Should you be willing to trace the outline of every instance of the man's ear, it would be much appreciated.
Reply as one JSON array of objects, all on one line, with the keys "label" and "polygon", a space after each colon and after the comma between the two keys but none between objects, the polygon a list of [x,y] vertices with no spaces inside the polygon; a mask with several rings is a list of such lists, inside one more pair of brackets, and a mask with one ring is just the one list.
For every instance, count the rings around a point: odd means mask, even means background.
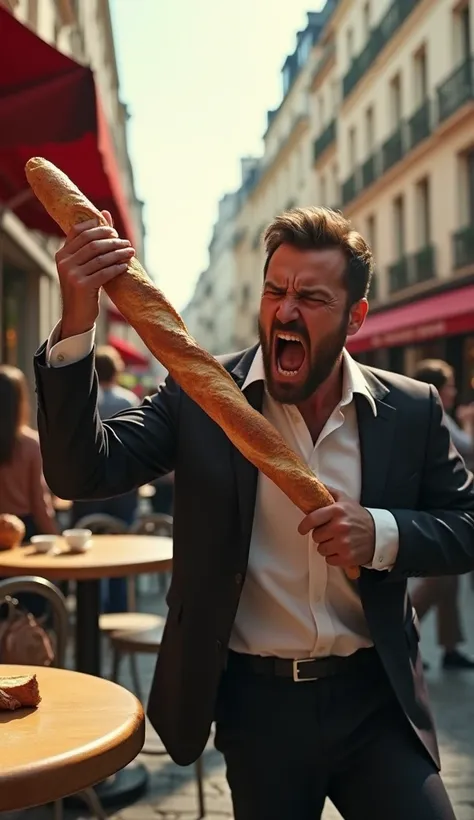
[{"label": "man's ear", "polygon": [[367,299],[363,298],[354,304],[350,309],[347,333],[349,336],[356,334],[361,327],[367,315],[369,306]]}]

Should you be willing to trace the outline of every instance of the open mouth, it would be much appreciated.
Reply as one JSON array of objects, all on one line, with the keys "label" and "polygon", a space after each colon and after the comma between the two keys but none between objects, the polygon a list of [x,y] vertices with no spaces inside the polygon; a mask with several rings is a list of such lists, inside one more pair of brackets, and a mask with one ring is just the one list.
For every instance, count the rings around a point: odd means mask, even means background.
[{"label": "open mouth", "polygon": [[274,346],[276,366],[279,374],[285,377],[295,377],[301,369],[304,363],[306,356],[306,351],[305,346],[301,338],[293,334],[277,332],[275,336]]}]

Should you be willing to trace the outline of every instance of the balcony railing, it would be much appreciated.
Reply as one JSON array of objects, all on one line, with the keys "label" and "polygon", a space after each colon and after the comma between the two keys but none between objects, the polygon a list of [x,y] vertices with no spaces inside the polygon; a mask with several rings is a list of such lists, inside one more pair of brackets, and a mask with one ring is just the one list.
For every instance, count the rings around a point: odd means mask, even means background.
[{"label": "balcony railing", "polygon": [[315,141],[314,144],[314,160],[316,161],[323,152],[335,141],[336,135],[336,122],[334,118]]},{"label": "balcony railing", "polygon": [[454,257],[454,267],[457,269],[465,267],[474,263],[474,225],[469,225],[459,230],[453,235]]},{"label": "balcony railing", "polygon": [[405,153],[404,123],[401,123],[388,139],[382,146],[382,170],[385,172],[402,159]]},{"label": "balcony railing", "polygon": [[393,293],[406,288],[410,284],[409,273],[409,257],[403,256],[396,262],[389,266],[388,270],[389,278],[389,290]]},{"label": "balcony railing", "polygon": [[417,284],[434,278],[436,274],[435,267],[435,249],[433,245],[428,244],[414,253],[411,259],[411,269],[409,272],[409,284]]},{"label": "balcony railing", "polygon": [[376,180],[379,175],[378,160],[378,154],[374,152],[363,164],[361,168],[362,184],[362,188],[364,189],[368,187]]},{"label": "balcony railing", "polygon": [[394,0],[378,26],[372,30],[366,45],[353,62],[343,79],[343,97],[346,98],[352,91],[366,72],[374,62],[378,55],[420,1],[421,0]]},{"label": "balcony railing", "polygon": [[359,191],[359,175],[356,170],[353,174],[342,183],[342,204],[344,205],[353,200]]},{"label": "balcony railing", "polygon": [[438,114],[440,122],[444,121],[470,100],[474,99],[474,63],[473,58],[469,58],[448,77],[437,89],[438,103]]},{"label": "balcony railing", "polygon": [[430,135],[432,130],[432,108],[430,99],[426,99],[409,119],[407,123],[407,140],[409,149],[412,149]]}]

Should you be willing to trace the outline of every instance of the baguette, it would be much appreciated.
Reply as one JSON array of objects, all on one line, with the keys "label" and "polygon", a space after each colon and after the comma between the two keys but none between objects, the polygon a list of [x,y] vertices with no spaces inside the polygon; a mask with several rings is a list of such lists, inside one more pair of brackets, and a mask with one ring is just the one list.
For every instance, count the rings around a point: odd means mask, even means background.
[{"label": "baguette", "polygon": [[[183,390],[220,426],[237,449],[256,467],[269,478],[306,514],[333,503],[333,499],[326,487],[316,478],[308,466],[289,448],[276,430],[262,415],[252,408],[230,375],[214,357],[199,346],[189,334],[181,318],[163,294],[150,280],[136,258],[132,258],[126,273],[106,284],[105,290],[128,322],[137,332],[153,355],[160,361]],[[32,158],[26,163],[25,171],[27,179],[35,194],[50,215],[66,234],[76,223],[95,218],[99,224],[107,224],[104,217],[62,171],[44,158]],[[346,573],[352,578],[358,577],[358,568],[349,568]]]},{"label": "baguette", "polygon": [[0,708],[7,709],[13,709],[23,707],[37,707],[41,700],[37,679],[35,674],[31,675],[0,677],[0,691],[2,695],[0,702]]}]

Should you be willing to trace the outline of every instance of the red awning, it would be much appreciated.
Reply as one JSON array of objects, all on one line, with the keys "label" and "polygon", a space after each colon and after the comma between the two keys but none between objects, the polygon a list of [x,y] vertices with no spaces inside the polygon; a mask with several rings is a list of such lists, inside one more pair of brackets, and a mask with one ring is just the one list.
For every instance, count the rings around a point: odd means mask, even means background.
[{"label": "red awning", "polygon": [[474,284],[465,287],[428,297],[406,305],[384,311],[368,317],[359,332],[348,340],[347,347],[350,352],[358,353],[378,348],[393,347],[419,343],[431,339],[474,331]]},{"label": "red awning", "polygon": [[149,366],[149,359],[133,345],[130,343],[113,335],[109,335],[108,340],[108,344],[115,348],[122,358],[126,365],[134,366],[143,368]]},{"label": "red awning", "polygon": [[[112,214],[119,233],[135,242],[134,231],[109,129],[99,101],[92,71],[69,58],[45,42],[0,6],[0,202],[7,204],[28,188],[24,172],[24,164],[31,156],[42,156],[62,168],[99,209],[108,209]],[[27,227],[60,236],[61,231],[33,196],[17,206],[14,211]]]},{"label": "red awning", "polygon": [[127,320],[114,304],[109,304],[107,307],[107,314],[109,321],[123,323],[128,324]]}]

